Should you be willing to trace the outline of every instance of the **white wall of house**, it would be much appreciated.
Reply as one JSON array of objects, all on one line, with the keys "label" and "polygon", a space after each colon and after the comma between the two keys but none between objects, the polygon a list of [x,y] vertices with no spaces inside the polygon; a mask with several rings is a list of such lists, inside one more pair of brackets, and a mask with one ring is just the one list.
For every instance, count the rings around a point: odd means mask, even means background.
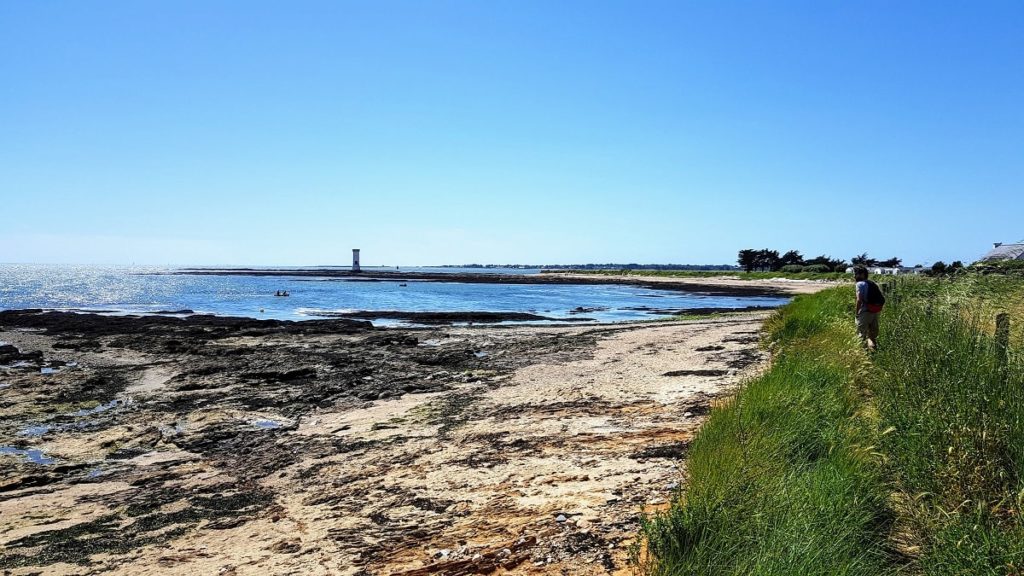
[{"label": "white wall of house", "polygon": [[[865,267],[868,271],[869,275],[893,275],[916,274],[920,274],[929,269],[921,267],[920,268],[912,267],[879,267]],[[846,273],[853,273],[854,267],[851,266],[846,269]]]}]

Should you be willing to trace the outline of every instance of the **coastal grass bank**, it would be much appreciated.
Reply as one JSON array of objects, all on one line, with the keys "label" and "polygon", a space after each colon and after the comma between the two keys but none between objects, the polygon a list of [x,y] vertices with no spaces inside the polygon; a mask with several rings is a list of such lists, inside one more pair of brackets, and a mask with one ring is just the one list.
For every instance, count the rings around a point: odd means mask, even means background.
[{"label": "coastal grass bank", "polygon": [[967,275],[952,279],[891,279],[882,283],[890,298],[883,316],[880,350],[870,358],[860,346],[853,325],[853,289],[849,284],[798,297],[766,323],[763,339],[774,355],[770,367],[715,410],[690,446],[687,479],[671,509],[644,521],[643,536],[634,553],[636,562],[649,574],[1019,574],[1024,572],[1024,304],[1024,282],[1010,277]]}]

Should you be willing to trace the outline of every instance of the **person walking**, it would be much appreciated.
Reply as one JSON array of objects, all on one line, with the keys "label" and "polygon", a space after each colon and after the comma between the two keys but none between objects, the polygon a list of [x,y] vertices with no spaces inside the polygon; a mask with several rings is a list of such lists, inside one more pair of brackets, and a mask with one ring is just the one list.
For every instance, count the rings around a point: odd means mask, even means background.
[{"label": "person walking", "polygon": [[868,270],[863,266],[856,266],[854,270],[856,294],[856,326],[862,342],[872,352],[876,350],[879,330],[879,317],[885,302],[884,295],[876,283],[868,279]]}]

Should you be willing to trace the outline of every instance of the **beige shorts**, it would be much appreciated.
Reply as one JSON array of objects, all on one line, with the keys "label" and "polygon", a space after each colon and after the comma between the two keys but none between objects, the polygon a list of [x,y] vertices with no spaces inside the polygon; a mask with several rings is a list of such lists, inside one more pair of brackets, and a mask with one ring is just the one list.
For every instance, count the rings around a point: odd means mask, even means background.
[{"label": "beige shorts", "polygon": [[857,314],[856,321],[857,330],[862,339],[876,340],[879,332],[879,313],[870,312],[866,310],[863,310]]}]

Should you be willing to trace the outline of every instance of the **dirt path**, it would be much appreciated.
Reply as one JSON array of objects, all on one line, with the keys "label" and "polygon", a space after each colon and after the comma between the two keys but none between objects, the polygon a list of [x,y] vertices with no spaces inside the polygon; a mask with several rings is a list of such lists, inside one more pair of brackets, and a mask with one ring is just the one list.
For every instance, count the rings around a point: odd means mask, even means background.
[{"label": "dirt path", "polygon": [[[449,382],[443,387],[363,402],[334,401],[288,416],[280,408],[212,401],[167,413],[172,394],[183,394],[183,366],[147,358],[121,393],[131,416],[89,434],[45,436],[36,446],[68,463],[72,470],[46,470],[51,482],[30,480],[38,469],[20,462],[15,482],[0,486],[0,554],[9,554],[10,574],[363,574],[628,574],[627,556],[641,510],[663,506],[683,479],[685,448],[715,397],[726,393],[762,359],[755,342],[764,313],[704,320],[594,327],[446,328],[418,341],[440,358],[471,343],[473,370],[436,370],[423,379]],[[204,376],[203,398],[230,397],[239,385],[214,375]],[[572,346],[547,346],[534,362],[517,360],[529,343],[572,341]],[[244,337],[220,343],[233,349],[267,345],[260,338]],[[327,345],[327,337],[306,336],[288,341],[291,346]]]}]

